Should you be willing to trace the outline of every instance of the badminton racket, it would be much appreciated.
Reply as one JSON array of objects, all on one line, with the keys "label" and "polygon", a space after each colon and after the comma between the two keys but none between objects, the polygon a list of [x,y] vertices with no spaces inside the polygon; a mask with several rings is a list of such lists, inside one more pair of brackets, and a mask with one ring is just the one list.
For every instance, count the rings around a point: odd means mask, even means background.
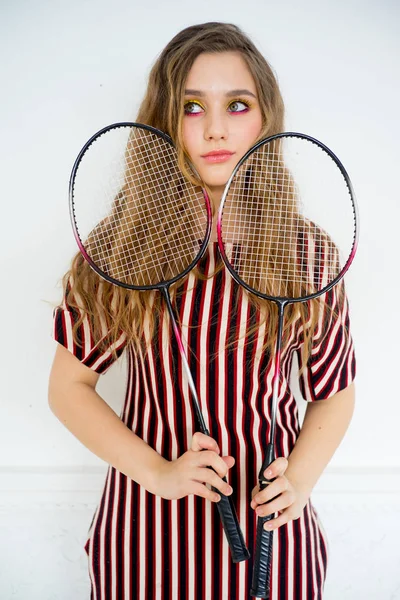
[{"label": "badminton racket", "polygon": [[[189,182],[179,169],[176,149],[168,135],[154,128],[142,124],[125,122],[107,126],[90,138],[79,153],[72,170],[69,189],[70,213],[73,230],[80,252],[92,268],[107,282],[133,290],[160,290],[165,300],[191,393],[194,409],[201,432],[209,436],[174,314],[169,291],[171,285],[187,275],[206,252],[211,230],[211,206],[205,190]],[[221,498],[217,505],[234,563],[250,557],[238,521],[233,500],[212,486]]]},{"label": "badminton racket", "polygon": [[[251,293],[275,303],[278,309],[278,323],[273,364],[271,419],[269,438],[258,479],[260,491],[272,482],[265,478],[264,472],[275,459],[275,438],[284,314],[285,307],[291,303],[306,302],[327,292],[340,281],[350,266],[356,251],[358,235],[356,202],[351,182],[342,164],[332,151],[316,139],[299,133],[282,133],[260,141],[249,150],[236,166],[225,188],[218,215],[217,230],[220,253],[234,280]],[[251,595],[258,598],[269,598],[273,532],[264,530],[264,524],[273,518],[274,514],[258,518]]]}]

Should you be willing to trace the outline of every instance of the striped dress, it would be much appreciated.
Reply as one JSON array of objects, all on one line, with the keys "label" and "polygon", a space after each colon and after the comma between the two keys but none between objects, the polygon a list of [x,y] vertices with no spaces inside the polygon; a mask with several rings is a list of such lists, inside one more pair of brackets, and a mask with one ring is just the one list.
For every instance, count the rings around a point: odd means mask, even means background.
[{"label": "striped dress", "polygon": [[[179,500],[165,500],[149,492],[109,465],[103,491],[89,529],[86,543],[92,600],[250,600],[253,559],[233,564],[216,505],[193,494]],[[190,276],[184,283],[184,293],[174,301],[181,320],[184,343],[207,427],[224,455],[234,455],[236,465],[228,471],[228,481],[234,490],[232,495],[247,548],[254,554],[257,517],[250,506],[252,489],[256,486],[264,449],[269,439],[273,368],[268,367],[267,354],[260,352],[265,336],[265,324],[252,339],[243,339],[232,348],[225,349],[230,331],[240,340],[245,322],[258,315],[242,294],[236,312],[233,308],[238,286],[225,269],[204,281]],[[198,429],[177,345],[166,320],[162,318],[158,336],[146,357],[126,346],[123,334],[117,344],[119,355],[126,349],[128,361],[128,379],[125,400],[120,417],[126,425],[166,459],[174,460],[190,448],[193,435]],[[327,540],[315,509],[309,500],[300,518],[275,530],[271,571],[271,600],[312,600],[322,598],[328,555]],[[306,402],[326,399],[350,384],[355,376],[355,358],[351,335],[344,332],[349,326],[348,306],[346,296],[340,306],[335,288],[324,298],[337,309],[324,338],[317,329],[310,359],[300,379],[300,388]],[[301,328],[299,323],[293,327],[282,356],[276,436],[276,456],[289,456],[299,434],[297,405],[289,384],[293,356],[297,353],[301,365]],[[82,350],[72,340],[72,325],[77,315],[64,302],[54,313],[54,337],[84,364],[99,373],[105,373],[113,362],[110,352],[99,352],[86,322],[81,327]],[[212,274],[219,257],[217,244],[212,242],[199,265],[206,275]]]}]

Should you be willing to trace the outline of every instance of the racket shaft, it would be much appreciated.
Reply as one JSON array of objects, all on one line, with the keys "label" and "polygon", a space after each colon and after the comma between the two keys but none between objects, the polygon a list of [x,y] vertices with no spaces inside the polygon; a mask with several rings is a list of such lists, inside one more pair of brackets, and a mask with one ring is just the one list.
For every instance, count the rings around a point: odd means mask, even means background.
[{"label": "racket shaft", "polygon": [[[256,551],[253,569],[253,575],[251,595],[256,597],[269,598],[270,576],[270,565],[272,554],[272,532],[264,530],[264,524],[273,518],[273,514],[266,517],[259,517],[257,522]],[[285,301],[278,301],[278,327],[275,352],[275,363],[273,383],[273,390],[271,416],[271,420],[270,443],[268,444],[263,464],[259,473],[259,488],[261,492],[272,480],[267,480],[264,474],[267,468],[271,465],[275,458],[275,436],[277,405],[279,388],[280,365],[284,311],[286,303]]]},{"label": "racket shaft", "polygon": [[[245,544],[244,537],[240,527],[235,508],[231,497],[226,496],[219,490],[213,487],[213,490],[219,494],[221,498],[217,505],[222,525],[230,548],[232,559],[234,563],[240,562],[249,558],[250,554]],[[168,290],[165,286],[162,290],[172,322],[174,332],[178,345],[182,361],[186,374],[194,403],[195,411],[200,427],[201,432],[210,437],[201,411],[196,389],[179,332],[176,322]],[[226,478],[222,479],[227,482]]]}]

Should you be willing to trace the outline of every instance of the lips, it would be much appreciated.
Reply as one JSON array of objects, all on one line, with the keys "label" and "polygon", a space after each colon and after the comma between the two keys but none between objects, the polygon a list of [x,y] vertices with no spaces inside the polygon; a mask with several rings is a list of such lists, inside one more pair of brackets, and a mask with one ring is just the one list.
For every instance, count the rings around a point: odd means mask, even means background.
[{"label": "lips", "polygon": [[219,163],[224,162],[230,159],[230,157],[235,153],[228,150],[223,149],[219,149],[219,150],[212,151],[204,155],[202,155],[202,157],[206,162],[211,163]]}]

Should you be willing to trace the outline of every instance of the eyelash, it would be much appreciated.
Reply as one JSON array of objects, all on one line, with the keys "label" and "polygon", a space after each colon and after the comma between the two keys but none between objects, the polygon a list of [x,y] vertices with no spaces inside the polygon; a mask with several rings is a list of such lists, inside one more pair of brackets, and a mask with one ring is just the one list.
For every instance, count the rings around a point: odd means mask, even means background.
[{"label": "eyelash", "polygon": [[[238,111],[234,111],[230,114],[242,114],[247,113],[250,108],[251,108],[251,104],[246,100],[240,99],[242,98],[238,98],[236,99],[231,101],[228,105],[228,107],[235,103],[240,103],[244,104],[246,108],[244,110]],[[205,110],[201,103],[195,100],[190,100],[184,103],[184,114],[187,116],[196,116],[200,114],[202,113],[196,113],[186,112],[186,107],[191,104],[194,104]]]}]

